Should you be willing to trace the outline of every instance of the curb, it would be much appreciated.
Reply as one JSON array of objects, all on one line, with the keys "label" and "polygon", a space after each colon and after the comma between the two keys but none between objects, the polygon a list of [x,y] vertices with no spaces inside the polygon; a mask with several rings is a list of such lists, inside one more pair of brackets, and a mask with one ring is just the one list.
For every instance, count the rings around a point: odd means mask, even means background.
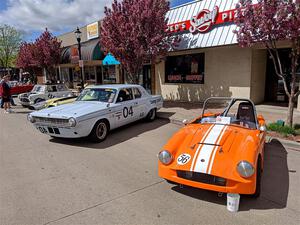
[{"label": "curb", "polygon": [[181,120],[174,118],[175,119],[171,118],[158,115],[160,114],[158,112],[157,114],[157,118],[167,120],[171,123],[174,124],[178,125],[182,125],[182,120]]},{"label": "curb", "polygon": [[271,142],[273,140],[277,140],[281,142],[282,144],[287,146],[291,148],[298,149],[296,150],[300,151],[300,143],[299,143],[295,141],[286,140],[281,138],[271,136],[267,135],[266,137],[266,141],[269,142]]}]

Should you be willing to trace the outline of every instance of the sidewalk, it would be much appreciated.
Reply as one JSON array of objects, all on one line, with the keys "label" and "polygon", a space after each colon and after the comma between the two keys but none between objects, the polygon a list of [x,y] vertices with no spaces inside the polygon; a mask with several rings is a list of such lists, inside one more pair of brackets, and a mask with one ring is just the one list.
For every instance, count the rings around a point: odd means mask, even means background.
[{"label": "sidewalk", "polygon": [[[184,119],[191,120],[201,115],[202,111],[202,103],[194,103],[174,102],[170,102],[166,101],[163,108],[159,110],[157,114],[159,118],[169,119],[171,123],[181,124]],[[272,122],[276,122],[278,120],[285,120],[287,111],[287,107],[276,106],[260,104],[261,105],[256,105],[257,114],[263,115],[265,119],[267,124]],[[294,112],[294,124],[300,124],[300,112],[295,109]]]},{"label": "sidewalk", "polygon": [[[189,121],[201,115],[202,111],[202,103],[194,103],[172,102],[164,102],[164,106],[157,113],[158,118],[168,119],[172,123],[182,125],[182,122],[185,118]],[[260,104],[261,105],[256,105],[257,114],[263,115],[265,119],[267,124],[272,122],[276,122],[278,120],[285,120],[286,117],[287,107],[276,106]],[[279,138],[275,138],[278,140],[284,145],[288,146],[294,149],[300,149],[300,143]],[[300,112],[295,109],[294,112],[294,124],[300,124]],[[274,137],[268,137],[269,142]]]}]

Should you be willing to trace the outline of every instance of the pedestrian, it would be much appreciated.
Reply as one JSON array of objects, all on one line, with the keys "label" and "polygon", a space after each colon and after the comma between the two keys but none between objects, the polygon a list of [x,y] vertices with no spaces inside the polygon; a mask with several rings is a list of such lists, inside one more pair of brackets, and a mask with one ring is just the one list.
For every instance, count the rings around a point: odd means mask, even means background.
[{"label": "pedestrian", "polygon": [[1,108],[4,108],[4,103],[2,97],[2,82],[4,81],[3,78],[0,80],[0,102]]},{"label": "pedestrian", "polygon": [[[0,93],[0,107],[3,108],[4,108],[4,103],[1,96],[2,93]],[[11,95],[10,102],[10,103],[12,106],[16,106],[16,105],[12,96]],[[4,81],[3,77],[0,81],[0,87],[2,87],[2,82]],[[9,86],[9,83],[8,84]]]},{"label": "pedestrian", "polygon": [[3,80],[1,84],[1,91],[2,101],[4,105],[3,104],[5,112],[6,113],[12,113],[13,111],[11,110],[10,103],[11,100],[10,87],[8,83],[8,82],[10,78],[10,77],[11,76],[7,75],[3,77]]}]

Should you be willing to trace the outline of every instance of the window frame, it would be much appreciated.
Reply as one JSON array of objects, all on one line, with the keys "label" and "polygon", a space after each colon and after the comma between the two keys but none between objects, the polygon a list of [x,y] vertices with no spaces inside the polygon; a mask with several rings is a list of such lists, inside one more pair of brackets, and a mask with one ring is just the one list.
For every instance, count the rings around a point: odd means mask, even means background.
[{"label": "window frame", "polygon": [[[199,53],[187,54],[181,55],[167,56],[165,63],[165,83],[168,84],[204,84],[205,82],[205,52],[201,52]],[[172,81],[167,77],[172,75],[177,76],[178,76],[178,80],[180,76],[180,80],[176,81],[176,80]],[[193,76],[199,76],[199,80],[187,80],[186,79],[187,76],[191,76],[192,79],[193,79]],[[196,59],[197,67],[193,67],[192,62],[189,58],[194,59]],[[197,74],[193,74],[192,72],[193,68],[197,68]],[[173,69],[178,72],[173,72],[174,74],[173,75],[171,71]],[[178,61],[181,61],[182,65],[179,65]],[[188,70],[187,68],[189,68],[189,72]],[[191,65],[188,64],[190,63]]]},{"label": "window frame", "polygon": [[[139,88],[137,87],[133,87],[132,90],[132,94],[135,100],[136,99],[141,99],[143,95]],[[140,96],[137,98],[136,97],[135,93],[134,95],[134,90],[137,90]]]},{"label": "window frame", "polygon": [[[123,88],[119,89],[118,95],[116,99],[116,103],[121,103],[130,101],[134,100],[134,97],[132,88]],[[122,90],[129,90],[129,91],[131,95],[131,99],[129,100],[118,101],[120,92]]]}]

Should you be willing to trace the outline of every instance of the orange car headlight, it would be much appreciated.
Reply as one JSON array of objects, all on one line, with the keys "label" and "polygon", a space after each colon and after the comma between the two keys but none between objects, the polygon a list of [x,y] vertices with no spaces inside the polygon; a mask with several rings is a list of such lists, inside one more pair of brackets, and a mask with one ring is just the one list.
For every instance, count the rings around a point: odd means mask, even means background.
[{"label": "orange car headlight", "polygon": [[170,152],[166,150],[164,150],[160,152],[158,156],[159,159],[161,163],[163,163],[165,165],[169,165],[171,163],[173,158]]},{"label": "orange car headlight", "polygon": [[249,162],[245,161],[240,161],[237,166],[237,170],[240,175],[241,176],[245,178],[249,178],[250,177],[254,174],[255,170],[254,168]]}]

